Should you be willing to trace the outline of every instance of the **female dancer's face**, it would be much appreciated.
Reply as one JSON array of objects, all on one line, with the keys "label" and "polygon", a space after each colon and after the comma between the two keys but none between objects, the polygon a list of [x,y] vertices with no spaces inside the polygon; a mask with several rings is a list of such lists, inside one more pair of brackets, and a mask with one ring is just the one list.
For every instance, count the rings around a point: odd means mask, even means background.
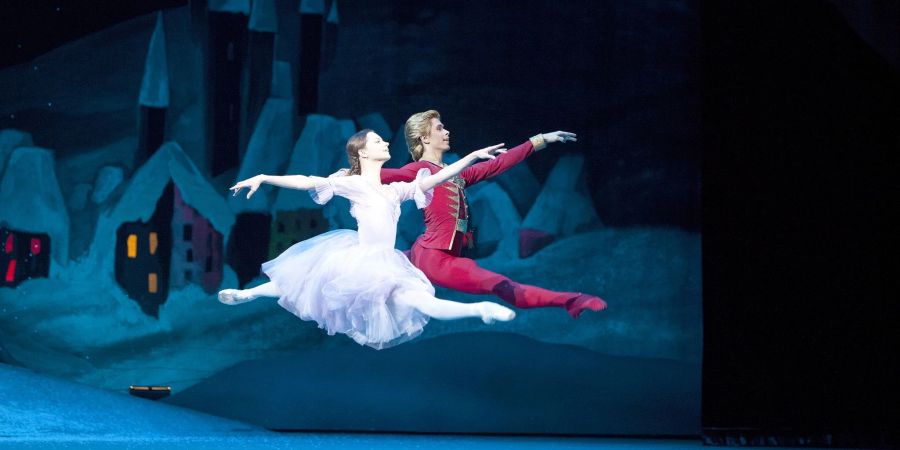
[{"label": "female dancer's face", "polygon": [[389,143],[385,142],[376,132],[368,132],[366,139],[366,146],[360,150],[360,155],[376,161],[386,161],[390,159],[389,147]]}]

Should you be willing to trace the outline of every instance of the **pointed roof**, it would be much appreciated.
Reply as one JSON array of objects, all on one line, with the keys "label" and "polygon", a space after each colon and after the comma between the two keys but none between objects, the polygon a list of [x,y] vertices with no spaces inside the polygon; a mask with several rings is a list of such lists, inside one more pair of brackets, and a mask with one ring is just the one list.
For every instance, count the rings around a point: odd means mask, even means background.
[{"label": "pointed roof", "polygon": [[69,219],[63,196],[55,172],[53,154],[51,150],[35,147],[19,147],[12,152],[0,183],[0,222],[16,230],[33,233],[47,233],[51,239],[51,254],[58,264],[64,264],[68,262],[69,231]]},{"label": "pointed roof", "polygon": [[166,109],[169,105],[169,83],[165,36],[162,12],[158,12],[156,25],[150,40],[140,92],[139,105]]},{"label": "pointed roof", "polygon": [[0,177],[2,177],[9,156],[17,147],[33,146],[32,136],[26,132],[14,129],[4,129],[0,131]]},{"label": "pointed roof", "polygon": [[156,201],[161,196],[166,185],[171,181],[177,186],[185,202],[210,221],[215,229],[221,233],[227,234],[234,222],[234,217],[225,203],[224,198],[227,192],[218,193],[176,142],[168,142],[152,155],[148,161],[136,171],[118,202],[108,216],[121,223],[136,220],[149,220],[155,211]]},{"label": "pointed roof", "polygon": [[544,184],[543,188],[522,223],[522,228],[537,230],[556,236],[574,234],[580,227],[593,223],[599,223],[600,219],[584,186],[585,181],[583,172],[584,158],[582,154],[564,154],[560,157]]},{"label": "pointed roof", "polygon": [[115,206],[110,210],[104,211],[98,219],[91,255],[97,259],[96,263],[104,263],[105,268],[111,270],[116,231],[122,223],[137,221],[149,221],[155,211],[157,202],[169,182],[173,182],[180,192],[184,202],[196,210],[211,223],[214,229],[227,238],[236,218],[223,198],[228,192],[218,192],[207,180],[177,143],[168,142],[153,154],[148,161],[135,172]]},{"label": "pointed roof", "polygon": [[326,20],[327,23],[335,25],[338,25],[340,20],[338,10],[338,0],[333,0],[331,7]]},{"label": "pointed roof", "polygon": [[[357,131],[354,122],[348,119],[337,119],[328,115],[310,114],[305,126],[293,149],[290,161],[286,171],[287,174],[312,175],[326,177],[339,169],[348,165],[345,147],[347,140]],[[319,207],[304,193],[289,189],[279,189],[274,206],[276,211]]]},{"label": "pointed roof", "polygon": [[[292,150],[292,100],[277,98],[269,98],[263,107],[250,140],[235,181],[243,180],[260,174],[283,175],[288,165]],[[228,196],[227,201],[235,213],[248,211],[267,212],[274,201],[278,190],[268,186],[261,189],[248,200],[245,195],[233,196]]]}]

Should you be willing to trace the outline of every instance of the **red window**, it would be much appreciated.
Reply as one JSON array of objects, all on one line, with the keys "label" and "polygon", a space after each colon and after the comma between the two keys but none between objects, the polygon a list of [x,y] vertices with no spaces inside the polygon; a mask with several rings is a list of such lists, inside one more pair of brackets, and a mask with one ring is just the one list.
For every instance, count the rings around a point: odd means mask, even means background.
[{"label": "red window", "polygon": [[41,253],[41,243],[40,239],[35,238],[31,238],[31,252],[33,255],[37,255]]},{"label": "red window", "polygon": [[5,277],[5,281],[9,283],[11,283],[16,280],[15,279],[16,260],[11,260],[8,265],[7,272]]},{"label": "red window", "polygon": [[13,252],[14,235],[15,234],[11,233],[7,236],[7,239],[5,245],[5,252],[9,254]]}]

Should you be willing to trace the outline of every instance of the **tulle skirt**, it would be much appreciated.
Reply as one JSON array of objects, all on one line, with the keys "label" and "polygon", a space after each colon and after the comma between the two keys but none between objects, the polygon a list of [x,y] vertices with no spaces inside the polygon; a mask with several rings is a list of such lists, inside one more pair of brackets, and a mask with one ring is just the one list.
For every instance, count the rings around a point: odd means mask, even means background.
[{"label": "tulle skirt", "polygon": [[338,333],[346,334],[360,344],[380,349],[396,345],[416,337],[427,323],[430,317],[396,300],[399,296],[420,293],[434,297],[434,288],[421,271],[410,263],[404,254],[393,248],[360,244],[356,230],[334,230],[293,245],[276,258],[263,264],[262,270],[278,288],[281,295],[277,304],[304,320],[314,321],[330,335]]}]

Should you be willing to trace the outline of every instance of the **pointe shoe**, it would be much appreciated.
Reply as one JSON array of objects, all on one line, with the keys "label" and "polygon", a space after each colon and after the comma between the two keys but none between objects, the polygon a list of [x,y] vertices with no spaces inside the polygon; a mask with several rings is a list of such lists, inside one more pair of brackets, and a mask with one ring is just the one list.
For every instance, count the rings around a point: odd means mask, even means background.
[{"label": "pointe shoe", "polygon": [[511,321],[516,315],[514,311],[506,307],[490,302],[480,302],[478,308],[482,319],[484,323],[489,324],[493,323],[495,321]]},{"label": "pointe shoe", "polygon": [[601,311],[606,309],[607,305],[605,301],[598,297],[585,294],[578,294],[577,296],[569,300],[565,303],[565,307],[570,316],[577,319],[585,309],[589,309],[593,311]]},{"label": "pointe shoe", "polygon": [[233,289],[224,289],[218,293],[218,300],[222,303],[228,305],[235,305],[248,302],[253,300],[254,298],[250,296],[245,296],[241,295],[239,290]]}]

